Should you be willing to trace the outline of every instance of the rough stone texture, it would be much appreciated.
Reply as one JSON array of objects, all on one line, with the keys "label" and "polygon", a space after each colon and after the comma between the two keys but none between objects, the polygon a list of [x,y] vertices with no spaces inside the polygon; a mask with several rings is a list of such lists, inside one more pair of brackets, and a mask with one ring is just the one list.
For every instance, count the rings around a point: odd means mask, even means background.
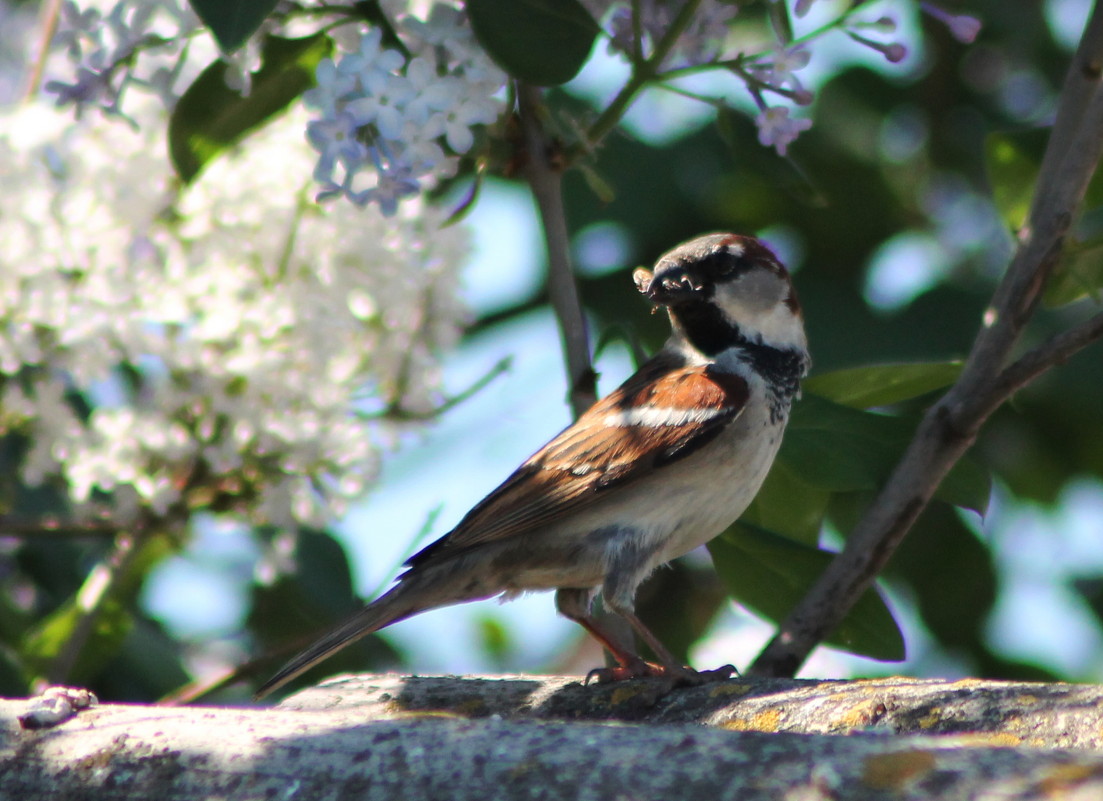
[{"label": "rough stone texture", "polygon": [[995,745],[1103,749],[1103,686],[971,680],[952,681],[895,677],[848,681],[765,679],[738,679],[668,692],[659,683],[642,681],[600,686],[582,686],[575,677],[506,676],[490,678],[377,675],[338,677],[285,699],[280,708],[355,712],[356,718],[392,719],[414,712],[444,712],[471,718],[495,716],[507,719],[617,721],[647,723],[694,723],[731,730],[817,734],[849,734],[862,731],[895,734],[966,734]]},{"label": "rough stone texture", "polygon": [[337,680],[291,697],[276,708],[181,708],[103,704],[53,728],[24,732],[17,723],[27,700],[0,701],[0,798],[5,799],[319,799],[737,799],[798,801],[888,799],[1103,799],[1103,753],[1098,748],[1103,687],[983,682],[948,682],[895,679],[850,682],[734,681],[661,695],[652,681],[583,689],[574,679],[368,676]]}]

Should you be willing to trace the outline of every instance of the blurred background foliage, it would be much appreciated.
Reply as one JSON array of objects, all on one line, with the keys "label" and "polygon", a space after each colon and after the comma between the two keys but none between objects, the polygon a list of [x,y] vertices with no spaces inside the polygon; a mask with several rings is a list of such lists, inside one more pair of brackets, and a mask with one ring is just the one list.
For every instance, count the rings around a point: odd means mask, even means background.
[{"label": "blurred background foliage", "polygon": [[[881,449],[867,460],[883,472],[907,439],[908,430],[968,350],[993,287],[1011,252],[1016,182],[1036,169],[1050,116],[1088,5],[1070,0],[1030,3],[973,0],[951,7],[985,22],[977,42],[964,46],[930,16],[914,15],[912,54],[901,67],[850,61],[823,74],[812,110],[814,125],[791,146],[788,160],[759,145],[752,120],[731,109],[660,139],[622,125],[580,169],[566,174],[565,199],[579,281],[594,343],[641,353],[658,349],[668,330],[664,317],[650,314],[630,287],[630,270],[686,239],[711,229],[753,232],[768,238],[793,270],[805,312],[817,377],[844,368],[906,362],[936,364],[892,404],[891,431],[844,397],[851,379],[820,388],[835,404],[811,393],[797,410],[782,462],[766,489],[780,500],[750,513],[713,551],[722,579],[699,557],[657,573],[641,591],[641,615],[667,644],[686,657],[729,603],[728,588],[762,614],[782,614],[799,589],[800,573],[819,568],[814,545],[836,548],[875,488],[861,481],[816,481],[817,457],[796,432],[832,416],[832,443],[845,458],[864,437]],[[165,624],[140,594],[155,565],[188,546],[173,534],[154,532],[106,568],[112,531],[0,531],[0,695],[26,694],[37,676],[87,686],[109,699],[149,701],[263,653],[213,700],[242,699],[252,680],[362,602],[348,549],[337,531],[251,531],[254,552],[197,555],[214,569],[237,571],[245,614],[218,636],[193,636]],[[1103,492],[1103,374],[1098,345],[1043,377],[995,415],[944,497],[924,514],[883,578],[892,609],[909,640],[907,666],[866,662],[855,669],[1036,679],[1100,679],[1098,651],[1074,661],[1023,656],[991,621],[1001,594],[1016,591],[1007,550],[1020,541],[1027,557],[1048,565],[1047,543],[1068,555],[1058,517],[1076,486],[1095,499]],[[1039,580],[1055,581],[1068,609],[1099,627],[1103,578],[1103,518],[1076,518],[1100,556],[1039,573]],[[482,648],[487,664],[505,669],[578,668],[596,656],[579,636],[577,661],[561,653],[537,663],[518,655],[520,636],[492,611],[482,610],[471,649]],[[11,433],[0,442],[4,507],[18,520],[65,518],[60,496],[16,482],[21,442]],[[301,679],[300,684],[343,670],[419,669],[418,655],[383,633],[349,649]],[[479,311],[462,346],[499,337],[507,353],[516,325],[547,306],[543,287]],[[856,622],[866,654],[902,657],[897,627],[874,600]],[[1035,342],[1097,308],[1092,297],[1042,310],[1028,334]],[[596,113],[582,81],[548,92],[558,125]],[[79,614],[94,571],[109,569],[123,575],[91,621]],[[56,660],[78,628],[88,644],[64,667]],[[402,455],[407,473],[441,456],[431,451]],[[1009,532],[1027,509],[1035,533],[1019,540]],[[485,191],[516,199],[508,177],[499,177]],[[431,517],[437,498],[428,486],[420,515]],[[509,372],[479,394],[493,398],[511,378]],[[547,337],[541,347],[558,350],[558,341]],[[217,526],[205,518],[188,529]],[[1068,620],[1042,621],[1059,630]]]}]

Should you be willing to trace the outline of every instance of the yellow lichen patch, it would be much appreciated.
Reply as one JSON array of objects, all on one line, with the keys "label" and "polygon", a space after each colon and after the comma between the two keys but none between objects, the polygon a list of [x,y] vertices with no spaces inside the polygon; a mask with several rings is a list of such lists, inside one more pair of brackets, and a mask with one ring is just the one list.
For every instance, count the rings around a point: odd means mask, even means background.
[{"label": "yellow lichen patch", "polygon": [[855,704],[844,710],[843,713],[830,721],[832,725],[839,728],[852,729],[862,728],[870,725],[886,711],[884,703],[876,699],[870,699],[859,703]]},{"label": "yellow lichen patch", "polygon": [[899,789],[912,780],[923,776],[935,768],[937,760],[933,752],[926,750],[911,750],[871,756],[864,761],[862,781],[871,788],[882,790],[894,790]]},{"label": "yellow lichen patch", "polygon": [[1023,706],[1031,706],[1040,702],[1037,696],[1030,694],[1023,694],[1015,697],[1014,701]]},{"label": "yellow lichen patch", "polygon": [[449,710],[407,710],[394,715],[394,719],[418,719],[431,718],[454,719],[464,719],[464,716]]},{"label": "yellow lichen patch", "polygon": [[641,688],[626,685],[622,685],[613,690],[610,696],[610,702],[612,706],[616,706],[632,700],[642,692]]},{"label": "yellow lichen patch", "polygon": [[1014,747],[1022,745],[1023,741],[1021,737],[1008,732],[973,732],[959,735],[954,739],[967,746]]},{"label": "yellow lichen patch", "polygon": [[941,720],[941,709],[937,707],[932,707],[924,717],[918,719],[918,724],[921,729],[928,729],[938,724]]},{"label": "yellow lichen patch", "polygon": [[722,728],[739,731],[751,731],[774,732],[778,730],[781,719],[781,711],[770,708],[750,717],[730,718],[721,724]]}]

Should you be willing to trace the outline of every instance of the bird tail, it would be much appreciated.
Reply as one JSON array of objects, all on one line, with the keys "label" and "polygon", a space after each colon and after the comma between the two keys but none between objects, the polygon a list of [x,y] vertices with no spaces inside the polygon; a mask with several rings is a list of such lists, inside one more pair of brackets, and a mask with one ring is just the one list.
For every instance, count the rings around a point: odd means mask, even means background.
[{"label": "bird tail", "polygon": [[420,591],[425,587],[424,576],[408,573],[399,584],[326,634],[292,659],[257,689],[253,697],[259,700],[340,650],[362,638],[395,622],[405,619],[422,611],[449,603],[454,603],[461,599],[441,599],[437,597],[426,598],[426,593]]}]

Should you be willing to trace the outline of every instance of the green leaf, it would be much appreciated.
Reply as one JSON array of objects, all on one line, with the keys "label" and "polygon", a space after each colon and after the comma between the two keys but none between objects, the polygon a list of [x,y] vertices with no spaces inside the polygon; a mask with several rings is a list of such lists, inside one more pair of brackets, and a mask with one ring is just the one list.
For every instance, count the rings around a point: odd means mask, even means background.
[{"label": "green leaf", "polygon": [[[327,531],[301,528],[298,532],[293,557],[296,568],[295,573],[283,574],[273,583],[253,586],[250,610],[246,622],[249,631],[267,653],[300,649],[318,637],[322,632],[362,608],[363,600],[356,594],[346,551],[339,541]],[[382,637],[368,637],[348,646],[296,681],[293,686],[301,686],[323,675],[346,671],[393,667],[398,661],[397,652]]]},{"label": "green leaf", "polygon": [[170,154],[177,172],[186,183],[192,181],[205,165],[223,151],[276,115],[315,83],[315,70],[319,62],[331,52],[332,42],[326,35],[320,34],[300,39],[266,38],[262,48],[262,69],[254,75],[250,94],[246,98],[227,87],[224,80],[225,63],[217,61],[208,66],[182,96],[173,112],[169,127]]},{"label": "green leaf", "polygon": [[1103,240],[1097,239],[1087,243],[1068,243],[1044,294],[1044,304],[1051,308],[1063,306],[1089,296],[1099,304],[1103,285]]},{"label": "green leaf", "polygon": [[986,514],[991,495],[992,479],[990,471],[968,456],[964,456],[953,467],[936,490],[934,497],[946,503],[976,512],[982,516]]},{"label": "green leaf", "polygon": [[[736,600],[764,617],[778,623],[787,615],[831,561],[835,554],[805,545],[762,529],[742,523],[738,523],[708,545],[718,573]],[[905,659],[905,643],[901,632],[884,600],[876,590],[868,590],[825,643],[849,652],[885,661],[899,661]]]},{"label": "green leaf", "polygon": [[[91,633],[63,681],[74,683],[88,682],[117,653],[134,624],[131,614],[123,604],[112,598],[106,598],[97,610]],[[74,597],[42,621],[29,632],[20,650],[27,665],[40,675],[45,675],[61,654],[88,613]]]},{"label": "green leaf", "polygon": [[[914,434],[919,419],[913,416],[890,416],[851,408],[808,393],[794,408],[777,460],[793,473],[796,478],[821,490],[836,492],[868,491],[879,489],[897,463]],[[985,514],[990,496],[991,480],[987,470],[971,460],[962,459],[950,472],[936,491],[935,498]]]},{"label": "green leaf", "polygon": [[264,20],[277,6],[279,0],[190,0],[190,4],[203,23],[208,26],[223,52],[230,53],[242,46],[251,35],[257,31]]},{"label": "green leaf", "polygon": [[559,85],[572,79],[579,71],[588,57],[599,29],[598,25],[578,0],[466,0],[466,10],[476,37],[496,63],[512,76],[532,84],[543,86]]},{"label": "green leaf", "polygon": [[946,362],[914,363],[873,365],[838,370],[818,375],[806,380],[803,385],[807,391],[842,405],[860,409],[885,406],[902,402],[948,386],[956,380],[962,368],[962,363],[958,361]]},{"label": "green leaf", "polygon": [[999,213],[1011,231],[1017,231],[1025,224],[1032,200],[1043,148],[1048,135],[1048,128],[1033,131],[1014,133],[992,133],[985,140],[985,155],[987,171],[993,194],[993,200]]},{"label": "green leaf", "polygon": [[801,480],[785,462],[776,460],[763,485],[741,518],[742,522],[775,532],[791,539],[811,545],[817,543],[822,521],[830,498],[830,493]]},{"label": "green leaf", "polygon": [[794,407],[778,458],[801,480],[816,487],[834,492],[876,489],[896,462],[901,449],[900,441],[908,436],[912,427],[900,418],[852,409],[807,393]]},{"label": "green leaf", "polygon": [[[175,550],[176,545],[172,538],[161,533],[143,536],[134,546],[138,551],[127,556],[124,569],[110,573],[105,586],[99,584],[106,578],[98,567],[86,575],[81,586],[58,607],[26,632],[19,650],[27,666],[44,676],[70,645],[80,630],[91,622],[90,629],[83,638],[80,648],[63,680],[75,682],[89,681],[116,655],[134,624],[133,610],[144,580],[156,565]],[[88,598],[102,592],[103,596],[90,610]]]}]

